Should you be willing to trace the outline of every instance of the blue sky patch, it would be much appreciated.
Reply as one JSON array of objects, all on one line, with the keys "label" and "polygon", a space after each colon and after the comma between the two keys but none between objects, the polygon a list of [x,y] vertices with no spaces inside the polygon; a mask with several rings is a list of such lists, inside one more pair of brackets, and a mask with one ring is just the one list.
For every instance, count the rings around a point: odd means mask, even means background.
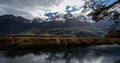
[{"label": "blue sky patch", "polygon": [[[107,6],[111,5],[117,1],[119,0],[105,0],[107,1],[103,4],[106,6]],[[106,4],[105,5],[105,3],[106,3]]]},{"label": "blue sky patch", "polygon": [[55,15],[59,12],[52,12],[50,13],[51,12],[43,14],[48,17],[50,17]]}]

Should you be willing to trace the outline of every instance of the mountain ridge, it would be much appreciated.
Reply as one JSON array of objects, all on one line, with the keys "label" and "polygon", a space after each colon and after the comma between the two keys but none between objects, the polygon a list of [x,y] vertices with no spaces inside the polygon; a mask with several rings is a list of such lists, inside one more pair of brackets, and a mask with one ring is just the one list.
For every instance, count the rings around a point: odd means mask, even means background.
[{"label": "mountain ridge", "polygon": [[[93,26],[93,25],[94,24],[89,22],[80,20],[81,19],[79,16],[80,19],[78,19],[78,17],[75,17],[71,14],[70,13],[65,15],[64,14],[64,18],[63,16],[61,17],[65,19],[64,20],[64,21],[59,20],[55,20],[61,18],[58,16],[54,16],[49,19],[44,20],[39,18],[36,18],[32,20],[29,20],[19,16],[9,15],[4,15],[0,16],[0,34],[3,35],[9,34],[24,35],[24,34],[27,35],[53,35],[62,36],[60,35],[64,36],[62,35],[66,36],[70,36],[85,37],[89,37],[89,36],[93,37],[97,37],[97,36],[99,37],[104,35],[105,34],[104,31],[99,28]],[[81,17],[83,18],[84,16]]]}]

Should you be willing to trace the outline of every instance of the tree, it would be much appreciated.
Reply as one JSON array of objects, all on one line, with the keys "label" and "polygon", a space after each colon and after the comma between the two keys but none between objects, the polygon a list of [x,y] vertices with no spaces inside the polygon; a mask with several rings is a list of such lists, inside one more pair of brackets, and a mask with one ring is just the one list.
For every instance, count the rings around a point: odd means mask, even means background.
[{"label": "tree", "polygon": [[119,13],[115,11],[110,13],[112,14],[110,15],[111,17],[111,21],[115,22],[111,25],[111,27],[108,31],[108,35],[107,33],[106,37],[119,38],[120,36],[120,29],[116,29],[119,27],[120,27],[120,13]]},{"label": "tree", "polygon": [[[109,14],[111,9],[115,9],[117,6],[118,8],[120,4],[120,0],[115,1],[117,2],[113,2],[113,3],[108,5],[108,2],[112,0],[90,0],[85,3],[84,10],[83,11],[87,9],[85,8],[91,8],[93,11],[88,15],[91,16],[92,16],[93,20],[98,21],[99,21],[105,18],[105,17],[109,17]],[[115,11],[117,10],[113,10]]]},{"label": "tree", "polygon": [[113,24],[109,30],[108,31],[108,35],[107,33],[106,37],[120,37],[120,29],[118,30],[115,29],[118,27],[120,27],[120,10],[119,12],[120,8],[120,0],[116,0],[116,1],[110,4],[109,2],[112,0],[90,0],[86,2],[84,8],[83,12],[88,8],[92,9],[93,11],[87,16],[92,16],[92,19],[97,22],[105,19],[109,19],[108,20],[113,22]]}]

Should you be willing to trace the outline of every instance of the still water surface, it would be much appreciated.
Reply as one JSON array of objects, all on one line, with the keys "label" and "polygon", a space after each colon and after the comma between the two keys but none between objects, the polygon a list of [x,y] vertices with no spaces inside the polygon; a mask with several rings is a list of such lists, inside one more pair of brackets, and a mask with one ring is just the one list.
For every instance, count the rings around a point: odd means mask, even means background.
[{"label": "still water surface", "polygon": [[[9,53],[11,52],[1,51],[0,54],[0,63],[115,63],[119,60],[117,59],[120,59],[120,46],[118,45],[103,45],[99,46],[94,46],[82,48],[75,48],[71,49],[59,50],[60,49],[56,50],[50,50],[40,51],[36,53],[32,53],[32,52],[21,54],[16,54],[19,53],[21,52],[17,51],[14,53],[15,52]],[[25,52],[24,50],[23,52]]]}]

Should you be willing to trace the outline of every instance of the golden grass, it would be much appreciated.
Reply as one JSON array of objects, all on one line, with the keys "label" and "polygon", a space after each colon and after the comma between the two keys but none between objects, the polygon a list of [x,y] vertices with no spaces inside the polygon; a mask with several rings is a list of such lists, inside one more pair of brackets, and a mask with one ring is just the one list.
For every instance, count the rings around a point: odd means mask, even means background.
[{"label": "golden grass", "polygon": [[32,36],[34,37],[30,36],[0,36],[0,47],[3,48],[27,48],[25,47],[30,48],[35,48],[33,47],[38,48],[40,48],[47,47],[45,48],[50,47],[74,47],[85,46],[94,45],[109,44],[120,44],[120,39],[118,38],[91,38],[87,37],[89,38],[84,38],[70,37],[46,37]]}]

